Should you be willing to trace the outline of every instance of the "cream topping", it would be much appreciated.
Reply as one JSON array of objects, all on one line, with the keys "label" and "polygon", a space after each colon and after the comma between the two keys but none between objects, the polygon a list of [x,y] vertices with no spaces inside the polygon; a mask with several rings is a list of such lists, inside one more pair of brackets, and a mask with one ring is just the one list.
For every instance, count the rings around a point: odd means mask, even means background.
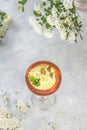
[{"label": "cream topping", "polygon": [[41,66],[37,66],[30,71],[28,76],[30,81],[33,86],[34,87],[40,90],[46,90],[52,88],[56,81],[55,75],[55,71],[54,68],[48,65],[39,65]]}]

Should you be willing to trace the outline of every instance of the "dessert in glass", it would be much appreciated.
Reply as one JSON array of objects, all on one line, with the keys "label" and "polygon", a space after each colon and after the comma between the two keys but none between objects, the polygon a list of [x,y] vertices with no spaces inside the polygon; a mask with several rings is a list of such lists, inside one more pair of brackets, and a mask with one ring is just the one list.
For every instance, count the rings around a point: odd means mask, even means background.
[{"label": "dessert in glass", "polygon": [[55,102],[56,101],[56,97],[53,93],[59,88],[61,80],[61,74],[60,70],[54,63],[47,61],[40,61],[36,62],[29,66],[28,70],[27,68],[25,79],[26,77],[26,82],[28,87],[33,93],[31,97],[32,103],[37,107],[41,109],[47,109],[52,106]]}]

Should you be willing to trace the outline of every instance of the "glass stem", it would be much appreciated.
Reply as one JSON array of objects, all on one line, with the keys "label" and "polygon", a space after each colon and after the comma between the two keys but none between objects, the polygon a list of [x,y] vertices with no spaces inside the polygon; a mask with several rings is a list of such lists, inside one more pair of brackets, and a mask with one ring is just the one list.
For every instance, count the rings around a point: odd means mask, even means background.
[{"label": "glass stem", "polygon": [[42,96],[42,101],[46,102],[45,101],[47,100],[47,96]]}]

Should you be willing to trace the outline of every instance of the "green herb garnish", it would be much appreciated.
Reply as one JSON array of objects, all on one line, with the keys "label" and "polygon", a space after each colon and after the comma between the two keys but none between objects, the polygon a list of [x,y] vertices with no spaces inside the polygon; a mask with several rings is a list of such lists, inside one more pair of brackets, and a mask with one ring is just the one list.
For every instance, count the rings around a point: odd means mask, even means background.
[{"label": "green herb garnish", "polygon": [[32,76],[29,76],[29,80],[31,81],[33,85],[38,86],[40,86],[40,79],[38,79]]}]

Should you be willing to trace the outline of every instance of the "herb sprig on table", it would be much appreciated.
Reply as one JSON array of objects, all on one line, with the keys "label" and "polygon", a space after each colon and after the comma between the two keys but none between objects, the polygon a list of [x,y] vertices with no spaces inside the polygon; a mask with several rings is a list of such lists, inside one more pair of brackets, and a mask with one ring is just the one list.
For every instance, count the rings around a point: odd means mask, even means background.
[{"label": "herb sprig on table", "polygon": [[26,4],[27,0],[18,0],[18,9],[23,11],[24,13],[24,5]]}]

